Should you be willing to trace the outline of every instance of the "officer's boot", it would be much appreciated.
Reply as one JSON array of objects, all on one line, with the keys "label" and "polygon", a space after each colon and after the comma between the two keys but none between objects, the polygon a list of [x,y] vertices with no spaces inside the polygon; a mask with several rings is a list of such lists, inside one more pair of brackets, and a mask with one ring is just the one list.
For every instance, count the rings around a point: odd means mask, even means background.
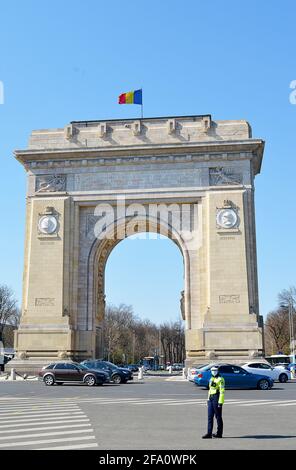
[{"label": "officer's boot", "polygon": [[208,439],[212,438],[212,435],[207,433],[208,434],[203,435],[202,438],[204,439]]}]

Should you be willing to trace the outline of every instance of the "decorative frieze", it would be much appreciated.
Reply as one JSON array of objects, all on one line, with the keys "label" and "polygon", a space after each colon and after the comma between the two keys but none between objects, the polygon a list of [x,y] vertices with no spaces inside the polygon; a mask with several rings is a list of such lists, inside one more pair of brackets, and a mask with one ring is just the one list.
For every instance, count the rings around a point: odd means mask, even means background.
[{"label": "decorative frieze", "polygon": [[[199,162],[226,160],[230,161],[251,159],[252,155],[246,153],[242,155],[233,152],[221,154],[216,153],[210,154],[197,153],[195,154],[176,154],[160,155],[156,156],[152,155],[104,157],[97,157],[78,159],[60,159],[57,161],[30,161],[29,165],[31,169],[48,168],[75,168],[85,166],[118,165],[120,157],[120,164],[140,164],[147,163],[188,162],[192,161]],[[220,167],[212,167],[210,170],[210,184],[214,186],[221,184],[242,184],[243,179],[243,175],[232,168]],[[63,189],[46,189],[48,182],[47,180],[41,180],[36,187],[36,191],[40,188],[45,186],[45,190],[65,190]],[[51,183],[50,188],[60,186],[61,180]],[[66,177],[64,175],[55,175],[56,178]],[[48,175],[44,175],[37,178],[43,178],[48,177]]]}]

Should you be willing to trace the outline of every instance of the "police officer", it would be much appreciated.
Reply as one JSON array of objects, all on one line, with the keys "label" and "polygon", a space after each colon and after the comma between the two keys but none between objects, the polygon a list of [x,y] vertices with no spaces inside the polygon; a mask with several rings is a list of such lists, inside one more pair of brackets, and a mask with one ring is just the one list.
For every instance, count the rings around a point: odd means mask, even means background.
[{"label": "police officer", "polygon": [[[209,382],[208,407],[208,429],[207,434],[201,437],[205,439],[214,437],[217,438],[222,438],[223,431],[222,408],[224,402],[224,398],[225,382],[223,377],[219,374],[219,370],[217,366],[213,366],[211,369],[212,376]],[[212,433],[213,429],[214,416],[216,417],[217,425],[217,433],[215,434]]]}]

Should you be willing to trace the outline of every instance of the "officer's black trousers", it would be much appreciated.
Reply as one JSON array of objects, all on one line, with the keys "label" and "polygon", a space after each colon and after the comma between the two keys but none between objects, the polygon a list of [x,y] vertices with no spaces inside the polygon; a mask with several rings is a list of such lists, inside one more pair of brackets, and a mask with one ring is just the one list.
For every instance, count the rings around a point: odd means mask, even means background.
[{"label": "officer's black trousers", "polygon": [[215,415],[217,422],[217,434],[222,436],[223,430],[222,409],[222,407],[218,407],[218,395],[212,395],[210,399],[208,401],[208,435],[212,435],[213,430],[214,418]]}]

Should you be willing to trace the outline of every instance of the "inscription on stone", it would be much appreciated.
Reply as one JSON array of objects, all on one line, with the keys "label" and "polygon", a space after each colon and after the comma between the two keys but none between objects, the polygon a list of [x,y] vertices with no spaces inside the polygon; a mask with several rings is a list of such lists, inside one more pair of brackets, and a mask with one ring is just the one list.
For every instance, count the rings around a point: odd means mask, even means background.
[{"label": "inscription on stone", "polygon": [[240,303],[240,296],[238,295],[220,295],[219,298],[219,303]]},{"label": "inscription on stone", "polygon": [[45,306],[50,307],[55,305],[55,298],[35,298],[35,306]]},{"label": "inscription on stone", "polygon": [[87,173],[75,174],[75,191],[84,191],[103,190],[132,189],[140,187],[144,189],[168,187],[181,187],[201,186],[201,173],[199,169],[183,169],[162,171],[157,170],[133,171],[107,171],[95,174]]}]

